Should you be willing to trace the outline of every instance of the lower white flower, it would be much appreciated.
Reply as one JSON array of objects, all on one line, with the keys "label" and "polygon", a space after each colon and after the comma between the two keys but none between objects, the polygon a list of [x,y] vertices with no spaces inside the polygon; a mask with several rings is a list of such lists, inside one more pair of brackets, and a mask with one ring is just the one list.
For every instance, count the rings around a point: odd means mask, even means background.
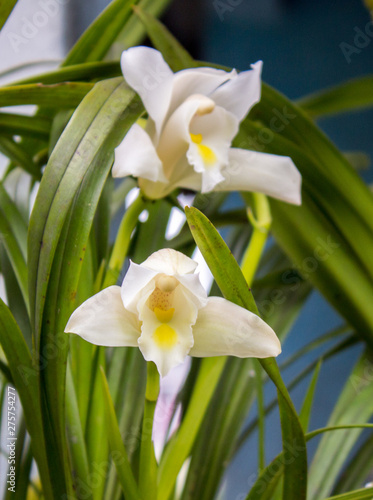
[{"label": "lower white flower", "polygon": [[94,344],[106,346],[138,346],[146,361],[153,361],[157,366],[159,372],[163,377],[175,366],[182,363],[187,355],[198,357],[229,355],[240,357],[253,357],[262,358],[276,356],[281,352],[280,342],[272,329],[255,314],[220,297],[208,297],[199,280],[199,276],[194,273],[197,266],[195,262],[181,253],[171,249],[164,249],[154,253],[140,265],[131,262],[130,266],[121,286],[111,286],[90,298],[74,311],[66,325],[65,332],[74,333]]}]

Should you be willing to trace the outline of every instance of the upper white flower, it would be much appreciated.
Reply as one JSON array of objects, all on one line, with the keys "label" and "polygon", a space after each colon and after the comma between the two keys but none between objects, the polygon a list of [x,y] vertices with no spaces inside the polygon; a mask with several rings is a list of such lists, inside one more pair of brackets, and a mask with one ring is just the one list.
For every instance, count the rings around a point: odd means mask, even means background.
[{"label": "upper white flower", "polygon": [[234,70],[229,73],[222,70],[207,68],[188,69],[173,73],[158,50],[146,47],[133,47],[122,53],[121,64],[125,80],[140,96],[149,116],[145,130],[138,123],[132,126],[122,142],[115,150],[115,160],[112,173],[114,177],[134,176],[139,178],[139,184],[145,195],[154,199],[165,196],[177,187],[181,187],[203,192],[241,190],[260,192],[291,203],[301,204],[301,176],[290,158],[240,149],[231,147],[232,140],[238,132],[239,124],[254,104],[260,100],[261,84],[261,61],[252,65],[251,70],[238,73]]},{"label": "upper white flower", "polygon": [[151,255],[146,261],[139,265],[132,262],[121,286],[111,286],[90,298],[73,312],[64,331],[77,334],[91,343],[107,346],[135,346],[139,347],[145,359],[154,362],[162,376],[166,375],[172,367],[182,363],[187,355],[199,357],[230,355],[241,357],[255,357],[260,358],[276,356],[281,352],[280,343],[275,333],[266,323],[253,313],[220,297],[208,297],[199,280],[199,276],[194,274],[197,264],[192,260],[181,253],[171,249],[163,249]]}]

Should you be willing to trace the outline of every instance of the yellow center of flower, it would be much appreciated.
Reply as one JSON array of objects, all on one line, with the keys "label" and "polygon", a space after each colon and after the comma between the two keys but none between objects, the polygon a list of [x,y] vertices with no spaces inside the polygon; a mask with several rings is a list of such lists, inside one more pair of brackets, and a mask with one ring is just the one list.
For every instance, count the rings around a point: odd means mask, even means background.
[{"label": "yellow center of flower", "polygon": [[191,139],[193,143],[197,144],[198,151],[203,161],[206,166],[211,166],[215,164],[217,159],[216,155],[215,154],[211,148],[202,143],[203,138],[202,134],[190,134]]},{"label": "yellow center of flower", "polygon": [[167,324],[172,320],[175,310],[172,306],[173,302],[174,291],[179,283],[177,279],[172,276],[163,275],[158,277],[156,281],[156,286],[149,299],[148,306],[154,313],[157,319],[161,324],[154,330],[153,339],[158,346],[163,349],[170,349],[177,343],[178,339],[177,333],[172,327]]},{"label": "yellow center of flower", "polygon": [[154,340],[159,347],[165,349],[171,349],[177,342],[178,338],[175,330],[166,324],[162,324],[156,328],[153,335]]}]

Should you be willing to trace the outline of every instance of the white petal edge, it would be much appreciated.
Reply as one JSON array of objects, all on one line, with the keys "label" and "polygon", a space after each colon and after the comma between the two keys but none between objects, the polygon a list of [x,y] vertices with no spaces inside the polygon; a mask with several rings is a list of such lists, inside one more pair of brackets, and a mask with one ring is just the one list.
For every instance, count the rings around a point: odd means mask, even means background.
[{"label": "white petal edge", "polygon": [[120,286],[112,286],[103,290],[90,298],[78,307],[71,316],[65,328],[65,333],[74,333],[91,343],[104,346],[138,346],[137,341],[140,335],[140,324],[136,315],[132,314],[124,308],[121,296]]},{"label": "white petal edge", "polygon": [[296,205],[301,205],[301,175],[292,161],[290,157],[274,155],[241,149],[231,148],[229,153],[230,157],[230,161],[229,165],[223,172],[225,180],[215,186],[214,191],[245,191],[260,192],[277,199]]},{"label": "white petal edge", "polygon": [[280,342],[272,328],[256,315],[247,310],[220,297],[210,297],[206,306],[199,311],[196,323],[193,327],[194,344],[189,354],[195,357],[204,357],[228,355],[244,358],[249,357],[264,358],[278,356],[281,352]]},{"label": "white petal edge", "polygon": [[182,253],[172,249],[166,248],[167,249],[162,249],[150,255],[141,265],[153,271],[170,275],[177,275],[190,274],[194,272],[198,264]]},{"label": "white petal edge", "polygon": [[261,81],[262,61],[259,61],[251,65],[251,70],[241,72],[234,78],[222,85],[213,92],[210,97],[214,100],[216,104],[231,112],[240,121],[245,117],[250,109],[260,100],[261,90]]},{"label": "white petal edge", "polygon": [[160,131],[164,119],[169,108],[172,91],[174,75],[172,71],[164,60],[162,54],[158,51],[149,47],[140,46],[131,48],[123,52],[121,58],[121,66],[124,77],[126,81],[139,95],[148,113],[154,121],[158,134]]},{"label": "white petal edge", "polygon": [[130,129],[120,144],[115,150],[115,159],[112,171],[113,177],[124,177],[130,175],[147,179],[154,182],[159,181],[168,183],[163,171],[162,163],[158,156],[151,140],[146,131],[138,124],[134,124]]},{"label": "white petal edge", "polygon": [[129,268],[123,280],[121,287],[121,297],[125,308],[135,314],[137,313],[139,300],[146,294],[150,294],[155,288],[155,283],[151,283],[153,279],[159,273],[142,265],[139,265],[131,261]]}]

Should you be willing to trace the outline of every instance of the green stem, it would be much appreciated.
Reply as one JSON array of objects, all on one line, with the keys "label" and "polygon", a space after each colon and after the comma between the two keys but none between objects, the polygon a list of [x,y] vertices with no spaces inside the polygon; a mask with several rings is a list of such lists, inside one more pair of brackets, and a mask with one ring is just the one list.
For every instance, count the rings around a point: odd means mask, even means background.
[{"label": "green stem", "polygon": [[258,193],[253,193],[251,196],[253,203],[254,212],[250,207],[247,211],[249,219],[253,226],[253,231],[249,245],[244,255],[241,267],[242,271],[249,286],[251,285],[266,243],[272,221],[271,216],[269,203],[265,195]]},{"label": "green stem", "polygon": [[[247,210],[248,217],[253,226],[253,232],[247,249],[244,255],[241,268],[249,287],[253,280],[261,258],[267,239],[272,221],[269,203],[266,196],[260,193],[252,193],[251,198],[252,210],[250,206]],[[259,472],[265,468],[265,414],[262,373],[258,360],[254,360],[256,379],[258,418],[258,464]]]},{"label": "green stem", "polygon": [[124,215],[118,230],[117,236],[112,250],[103,284],[103,288],[116,284],[123,266],[124,261],[126,257],[131,239],[132,233],[138,221],[138,217],[145,208],[148,201],[140,193],[133,203],[129,206]]},{"label": "green stem", "polygon": [[139,483],[140,495],[143,499],[157,498],[157,465],[152,438],[154,418],[154,414],[159,392],[160,383],[159,376],[156,366],[153,362],[147,362],[147,381],[145,397],[144,413],[142,429],[140,456]]}]

